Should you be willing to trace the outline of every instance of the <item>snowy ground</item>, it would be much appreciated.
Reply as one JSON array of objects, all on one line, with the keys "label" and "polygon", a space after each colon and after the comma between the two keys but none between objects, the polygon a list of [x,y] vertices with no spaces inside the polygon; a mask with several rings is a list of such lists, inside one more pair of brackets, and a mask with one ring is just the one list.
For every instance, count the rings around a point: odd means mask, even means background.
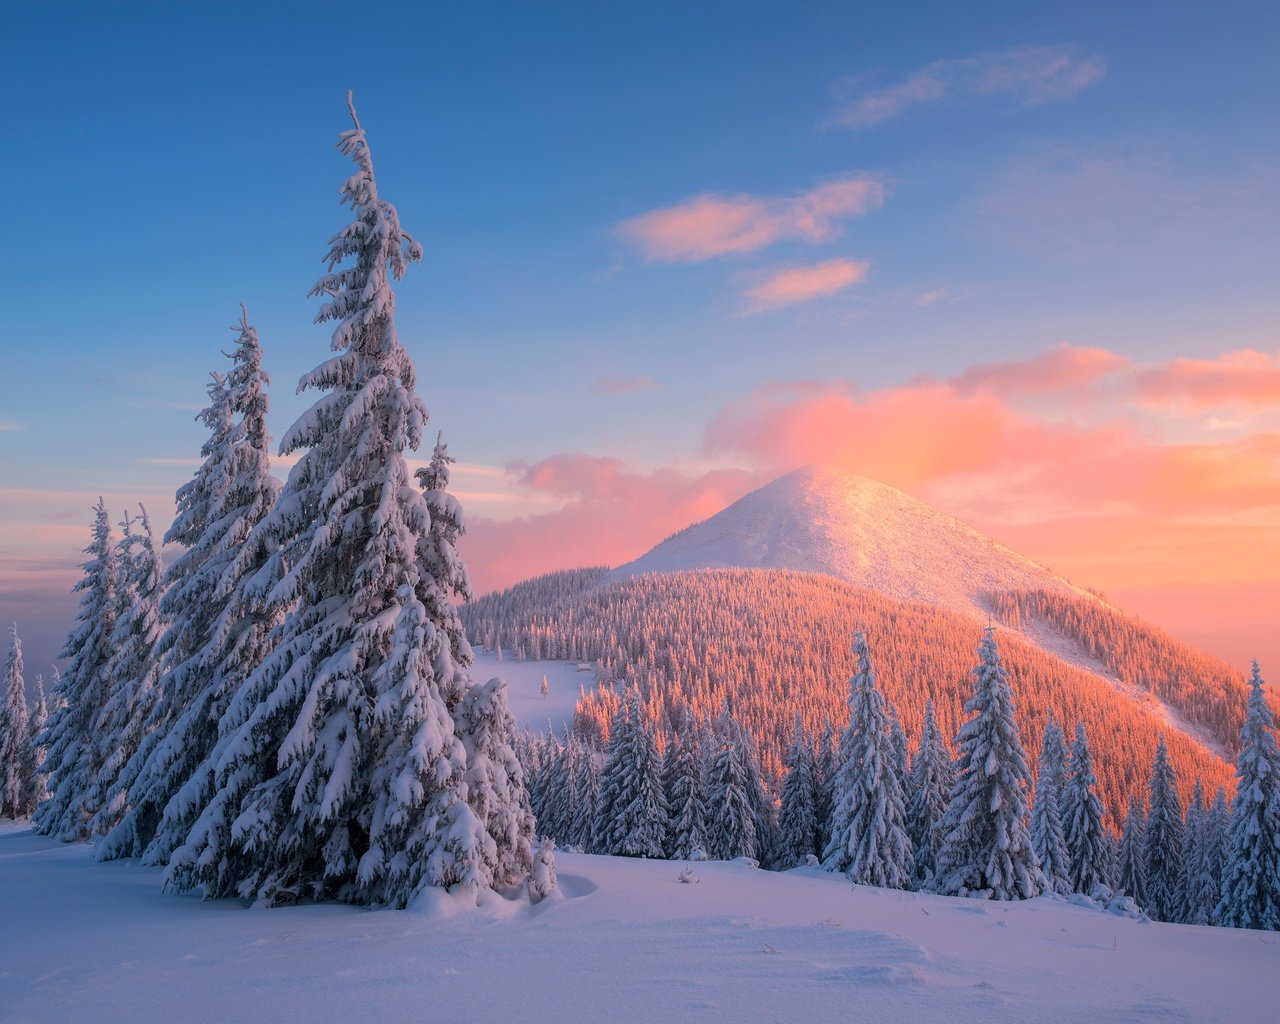
[{"label": "snowy ground", "polygon": [[[555,733],[560,734],[563,724],[571,724],[581,687],[593,689],[595,685],[595,670],[578,672],[575,663],[562,661],[520,661],[506,656],[500,663],[495,656],[476,646],[472,676],[475,681],[482,682],[496,676],[508,682],[508,704],[519,725],[537,732],[545,731],[549,720]],[[548,681],[548,696],[543,699],[540,689],[544,674]]]},{"label": "snowy ground", "polygon": [[813,871],[772,874],[734,863],[697,865],[698,885],[678,883],[679,864],[560,854],[559,869],[565,896],[536,906],[496,899],[477,909],[441,893],[409,911],[371,912],[331,905],[259,910],[160,894],[158,871],[128,863],[94,864],[85,846],[61,846],[14,825],[0,825],[0,1019],[9,1024],[148,1022],[441,1022],[757,1021],[780,1022],[1076,1022],[1217,1021],[1252,1024],[1274,1021],[1280,994],[1280,935],[1137,922],[1044,899],[1024,904],[991,904],[854,887],[840,878]]}]

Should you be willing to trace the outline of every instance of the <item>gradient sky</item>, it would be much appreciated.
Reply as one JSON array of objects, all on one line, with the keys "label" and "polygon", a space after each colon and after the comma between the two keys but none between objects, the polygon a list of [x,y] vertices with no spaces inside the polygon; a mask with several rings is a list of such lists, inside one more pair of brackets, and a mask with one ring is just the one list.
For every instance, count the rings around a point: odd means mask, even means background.
[{"label": "gradient sky", "polygon": [[465,552],[481,589],[582,562],[621,562],[785,469],[826,460],[901,487],[1241,667],[1254,655],[1280,680],[1280,109],[1277,4],[434,3],[334,4],[6,3],[0,43],[10,189],[0,259],[9,300],[0,322],[0,616],[23,629],[29,675],[46,670],[75,609],[69,590],[98,494],[119,514],[141,498],[163,531],[204,436],[194,417],[243,301],[264,342],[277,438],[309,400],[293,395],[294,381],[327,355],[328,330],[311,325],[325,240],[347,220],[336,193],[349,167],[333,148],[350,87],[370,137],[382,192],[427,251],[398,289],[398,324],[433,417],[461,461],[455,482],[471,522]]}]

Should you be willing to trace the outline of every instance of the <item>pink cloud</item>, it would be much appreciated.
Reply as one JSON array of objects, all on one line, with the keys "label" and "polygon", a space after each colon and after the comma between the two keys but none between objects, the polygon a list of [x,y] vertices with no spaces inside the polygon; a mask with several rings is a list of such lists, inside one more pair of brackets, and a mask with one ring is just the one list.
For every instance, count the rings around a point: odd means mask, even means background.
[{"label": "pink cloud", "polygon": [[870,262],[845,259],[834,259],[816,265],[790,268],[773,273],[745,292],[748,304],[744,311],[745,315],[760,313],[829,296],[862,280],[869,271]]},{"label": "pink cloud", "polygon": [[1099,348],[1077,347],[1062,343],[1027,360],[980,364],[969,368],[949,381],[960,392],[990,391],[1002,395],[1037,395],[1079,391],[1129,367],[1131,362],[1124,356]]},{"label": "pink cloud", "polygon": [[994,96],[1006,96],[1027,107],[1050,101],[1069,98],[1097,83],[1106,75],[1106,63],[1100,56],[1076,57],[1068,47],[1026,47],[987,51],[967,57],[939,60],[921,67],[898,82],[882,88],[855,92],[848,96],[832,117],[832,123],[855,130],[867,129],[903,115],[913,109]]},{"label": "pink cloud", "polygon": [[591,392],[595,395],[620,396],[647,390],[656,390],[660,386],[648,373],[634,376],[610,375],[599,378],[592,385]]},{"label": "pink cloud", "polygon": [[532,464],[511,466],[514,481],[528,492],[562,498],[565,505],[557,511],[505,521],[471,519],[462,549],[478,592],[505,586],[530,576],[568,567],[602,564],[617,565],[638,556],[677,529],[710,516],[764,480],[756,473],[730,469],[691,474],[667,467],[647,472],[629,469],[621,460],[567,453]]},{"label": "pink cloud", "polygon": [[839,221],[864,214],[884,204],[886,185],[878,176],[861,174],[828,182],[802,194],[789,197],[699,195],[672,206],[630,218],[615,229],[620,238],[637,247],[647,260],[659,262],[698,262],[728,254],[751,252],[783,240],[799,240],[813,244],[828,241],[840,235]]},{"label": "pink cloud", "polygon": [[1133,374],[1132,389],[1139,400],[1156,405],[1170,405],[1200,411],[1220,406],[1255,408],[1280,404],[1280,352],[1269,354],[1247,349],[1225,354],[1216,360],[1176,359],[1166,364],[1139,369]]}]

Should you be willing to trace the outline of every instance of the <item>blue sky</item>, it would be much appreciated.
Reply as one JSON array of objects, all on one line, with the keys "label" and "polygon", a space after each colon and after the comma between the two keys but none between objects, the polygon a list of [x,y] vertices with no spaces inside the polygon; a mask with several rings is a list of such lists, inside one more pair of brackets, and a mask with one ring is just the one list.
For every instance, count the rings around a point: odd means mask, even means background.
[{"label": "blue sky", "polygon": [[[336,191],[348,168],[333,149],[350,87],[370,137],[382,189],[427,251],[399,288],[399,334],[418,364],[422,394],[461,459],[475,517],[502,519],[595,500],[579,477],[557,490],[502,467],[572,454],[615,460],[626,474],[744,472],[740,487],[780,467],[754,451],[708,441],[710,426],[729,408],[783,381],[843,382],[848,394],[890,393],[923,375],[949,380],[976,364],[1019,363],[1059,345],[1101,349],[1153,371],[1181,358],[1211,363],[1230,352],[1280,353],[1276,290],[1280,163],[1280,11],[1275,4],[424,4],[243,4],[7,3],[0,49],[11,185],[2,262],[10,296],[0,333],[10,377],[0,407],[0,455],[6,474],[0,553],[6,616],[30,600],[34,569],[75,564],[61,534],[24,541],[25,524],[88,525],[82,494],[172,495],[203,440],[193,416],[243,301],[260,330],[273,380],[273,433],[278,437],[304,405],[292,382],[326,355],[327,331],[311,325],[325,239],[345,222]],[[860,177],[878,183],[881,201],[808,234],[784,226],[765,242],[712,257],[662,256],[619,225],[705,197],[751,204],[785,221],[815,189]],[[1070,414],[1099,429],[1118,423],[1161,446],[1274,436],[1273,403],[1180,406],[1180,417],[1111,394],[1112,405]],[[1057,540],[1039,549],[1025,509],[1004,516],[972,498],[981,481],[920,479],[914,489],[1036,556],[1092,571]],[[784,273],[826,265],[857,279],[831,293],[763,308],[748,296]],[[1164,579],[1140,571],[1105,582],[1123,588],[1269,582],[1231,565],[1210,581],[1188,567]],[[1280,530],[1270,498],[1246,511],[1269,544]],[[1020,411],[1038,422],[1075,400],[1039,392],[1046,407]]]}]

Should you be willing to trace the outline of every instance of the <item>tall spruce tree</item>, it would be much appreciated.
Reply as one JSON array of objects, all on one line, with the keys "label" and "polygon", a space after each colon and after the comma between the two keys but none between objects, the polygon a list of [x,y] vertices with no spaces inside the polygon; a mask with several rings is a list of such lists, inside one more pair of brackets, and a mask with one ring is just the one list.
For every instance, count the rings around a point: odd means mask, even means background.
[{"label": "tall spruce tree", "polygon": [[1237,785],[1227,832],[1221,894],[1216,917],[1225,926],[1280,930],[1280,756],[1274,731],[1274,718],[1265,694],[1257,661],[1253,662],[1250,689],[1237,764]]},{"label": "tall spruce tree", "polygon": [[44,733],[37,741],[47,749],[41,770],[49,777],[50,796],[37,809],[32,821],[36,831],[69,842],[83,841],[90,836],[90,822],[95,812],[95,787],[104,759],[97,732],[98,718],[110,693],[110,678],[107,673],[116,621],[116,558],[107,511],[101,497],[94,509],[93,539],[84,552],[91,557],[83,565],[84,574],[73,589],[82,594],[77,620],[59,656],[70,662],[53,687],[54,707]]},{"label": "tall spruce tree", "polygon": [[1062,809],[1065,803],[1066,771],[1066,747],[1062,730],[1051,717],[1045,729],[1039,762],[1030,831],[1033,846],[1050,891],[1065,893],[1072,891],[1072,866],[1068,851],[1063,822]]},{"label": "tall spruce tree", "polygon": [[1040,870],[1026,825],[1029,773],[1013,709],[1012,688],[1000,660],[993,627],[987,629],[979,646],[980,664],[973,669],[974,693],[964,706],[971,716],[962,727],[958,738],[959,756],[957,778],[941,828],[944,838],[938,857],[937,891],[947,894],[982,893],[996,899],[1026,899],[1040,894],[1049,886]]},{"label": "tall spruce tree", "polygon": [[900,889],[909,887],[913,870],[913,852],[905,829],[905,803],[884,699],[878,687],[864,633],[857,632],[852,645],[858,668],[850,681],[850,723],[843,736],[834,783],[831,837],[822,855],[825,868],[844,873],[855,883]]},{"label": "tall spruce tree", "polygon": [[833,786],[837,763],[838,742],[831,721],[826,720],[815,748],[814,761],[814,770],[816,794],[815,805],[819,835],[819,857],[830,837],[830,827],[832,812],[832,800]]},{"label": "tall spruce tree", "polygon": [[807,864],[810,857],[818,857],[820,836],[817,814],[814,760],[810,741],[797,714],[792,744],[786,760],[787,772],[782,785],[778,845],[776,853],[777,866],[786,869]]},{"label": "tall spruce tree", "polygon": [[1069,879],[1071,891],[1090,895],[1097,886],[1111,887],[1111,851],[1103,823],[1103,810],[1097,794],[1097,781],[1083,724],[1077,724],[1075,739],[1072,745],[1068,780],[1063,796],[1064,837],[1070,865]]},{"label": "tall spruce tree", "polygon": [[669,812],[662,791],[660,755],[637,688],[628,687],[621,707],[612,724],[601,782],[593,845],[597,852],[614,855],[653,858],[663,858]]},{"label": "tall spruce tree", "polygon": [[[42,767],[45,760],[46,751],[42,744],[48,722],[48,709],[42,675],[37,674],[35,679],[36,701],[34,710],[30,712],[31,758],[31,776],[34,781],[33,809],[49,798],[48,779]],[[58,670],[54,666],[53,671],[56,679]]]},{"label": "tall spruce tree", "polygon": [[34,810],[37,788],[34,744],[23,676],[24,669],[21,643],[16,623],[10,626],[10,642],[3,678],[0,683],[3,688],[4,704],[0,708],[0,816],[14,819],[26,817]]},{"label": "tall spruce tree", "polygon": [[1158,743],[1149,784],[1149,805],[1144,838],[1144,860],[1146,869],[1147,901],[1143,908],[1155,919],[1168,922],[1178,920],[1184,876],[1182,857],[1182,849],[1184,822],[1174,771],[1169,761],[1166,744],[1162,735]]},{"label": "tall spruce tree", "polygon": [[573,785],[577,795],[577,811],[570,833],[570,843],[586,852],[593,852],[592,845],[593,830],[600,802],[601,770],[599,757],[594,748],[575,737],[572,742],[580,753],[575,764]]},{"label": "tall spruce tree", "polygon": [[1119,890],[1133,898],[1138,905],[1145,908],[1147,900],[1145,850],[1145,814],[1136,794],[1131,796],[1118,849],[1116,873],[1116,884]]},{"label": "tall spruce tree", "polygon": [[486,823],[468,802],[467,746],[456,718],[466,687],[466,667],[448,622],[432,615],[439,594],[450,587],[419,561],[432,518],[421,491],[411,484],[403,452],[418,447],[428,412],[416,392],[415,368],[396,337],[392,283],[423,250],[400,226],[395,208],[379,197],[368,143],[349,98],[353,127],[340,135],[339,148],[357,167],[341,188],[354,220],[330,240],[328,271],[311,291],[324,299],[316,322],[335,322],[331,347],[337,354],[303,377],[299,389],[325,392],[282,438],[281,453],[302,452],[272,510],[253,532],[270,540],[272,556],[253,582],[255,592],[274,576],[267,598],[274,607],[287,609],[274,649],[233,698],[213,796],[170,868],[170,881],[180,889],[203,883],[207,895],[237,894],[270,902],[303,894],[388,906],[405,906],[426,885],[498,885]]},{"label": "tall spruce tree", "polygon": [[143,855],[144,862],[163,864],[185,839],[198,811],[206,805],[213,791],[214,763],[211,758],[219,737],[218,726],[235,691],[270,649],[269,632],[281,620],[278,612],[248,599],[242,584],[263,566],[268,554],[259,540],[249,540],[275,501],[281,485],[270,473],[266,420],[268,375],[263,369],[259,336],[242,305],[231,369],[224,375],[213,373],[207,389],[209,404],[197,417],[211,431],[201,450],[203,460],[193,477],[177,490],[175,519],[163,539],[186,549],[168,569],[160,609],[167,626],[156,645],[157,656],[166,659],[145,739],[134,756],[136,777],[130,789],[131,809],[99,847],[99,857]]},{"label": "tall spruce tree", "polygon": [[1220,878],[1213,877],[1213,842],[1211,812],[1205,801],[1202,783],[1198,778],[1195,783],[1192,800],[1186,815],[1183,843],[1184,880],[1179,920],[1187,924],[1208,925],[1216,911],[1219,898]]},{"label": "tall spruce tree", "polygon": [[[102,764],[96,784],[95,813],[89,830],[96,837],[106,837],[129,810],[130,791],[139,765],[134,758],[148,737],[148,723],[157,698],[156,686],[161,672],[161,660],[156,653],[156,645],[165,628],[159,608],[163,589],[162,569],[146,509],[140,506],[140,516],[122,521],[123,535],[117,549],[116,619],[112,637],[112,652],[105,671],[110,681],[110,692],[98,718],[97,728]],[[142,852],[135,841],[125,855]]]},{"label": "tall spruce tree", "polygon": [[926,703],[924,720],[919,747],[912,762],[910,790],[906,817],[908,834],[913,850],[916,880],[921,883],[928,883],[934,876],[941,839],[939,829],[954,782],[953,763],[937,724],[933,702],[931,697]]},{"label": "tall spruce tree", "polygon": [[744,856],[758,859],[759,834],[750,796],[751,778],[747,763],[749,754],[740,741],[741,733],[726,707],[717,721],[714,732],[713,747],[708,756],[708,856],[719,861]]},{"label": "tall spruce tree", "polygon": [[707,806],[708,798],[704,770],[704,757],[701,730],[687,706],[680,727],[668,745],[663,768],[663,788],[669,812],[667,855],[672,859],[688,859],[707,849]]}]

